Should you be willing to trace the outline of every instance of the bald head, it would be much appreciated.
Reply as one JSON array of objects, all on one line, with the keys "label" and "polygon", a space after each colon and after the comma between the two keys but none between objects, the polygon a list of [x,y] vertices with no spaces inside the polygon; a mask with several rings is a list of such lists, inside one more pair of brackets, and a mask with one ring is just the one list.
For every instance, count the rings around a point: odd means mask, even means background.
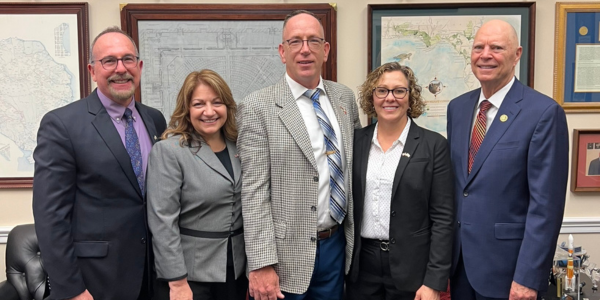
[{"label": "bald head", "polygon": [[491,20],[481,26],[477,33],[476,33],[471,54],[471,64],[472,70],[475,76],[480,82],[485,97],[488,98],[510,82],[514,75],[515,71],[515,67],[521,57],[522,49],[519,45],[517,34],[514,28],[506,22],[501,20]]}]

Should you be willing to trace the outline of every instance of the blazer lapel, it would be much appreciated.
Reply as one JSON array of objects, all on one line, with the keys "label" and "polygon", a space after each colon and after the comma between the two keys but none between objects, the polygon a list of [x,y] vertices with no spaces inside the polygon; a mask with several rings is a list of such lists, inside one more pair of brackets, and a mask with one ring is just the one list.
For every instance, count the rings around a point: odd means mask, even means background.
[{"label": "blazer lapel", "polygon": [[109,149],[113,154],[117,160],[126,176],[141,198],[142,194],[131,164],[130,156],[127,152],[119,134],[106,110],[100,101],[95,90],[94,92],[94,97],[88,100],[88,112],[96,117],[92,122],[92,124],[95,128]]},{"label": "blazer lapel", "polygon": [[420,137],[422,129],[413,121],[411,119],[411,124],[409,130],[406,142],[395,174],[392,189],[392,195],[391,199],[395,199],[399,184],[401,178],[406,167],[412,156],[414,156],[415,150],[417,149],[420,142]]},{"label": "blazer lapel", "polygon": [[147,111],[146,107],[137,102],[135,104],[136,108],[142,119],[144,123],[152,144],[153,145],[158,141],[160,137],[157,136],[157,132],[156,130],[154,121],[150,116]]},{"label": "blazer lapel", "polygon": [[355,149],[354,155],[360,159],[356,160],[361,164],[355,166],[359,171],[359,177],[358,179],[360,183],[358,187],[359,189],[359,194],[355,196],[354,201],[355,199],[355,221],[360,227],[362,218],[366,188],[366,181],[368,164],[370,149],[374,132],[375,125],[374,124],[360,131],[360,134],[356,136],[356,144],[354,145]]},{"label": "blazer lapel", "polygon": [[[216,172],[220,174],[229,181],[233,183],[233,180],[221,162],[216,155],[212,150],[208,144],[201,142],[201,146],[199,150],[195,155],[202,161],[212,169]],[[191,150],[193,154],[196,150],[195,147],[190,147],[190,152]],[[228,149],[229,152],[232,149]]]},{"label": "blazer lapel", "polygon": [[471,130],[472,132],[473,113],[475,110],[478,102],[481,89],[473,91],[464,105],[464,110],[461,111],[462,115],[458,118],[469,120],[466,122],[462,121],[453,123],[457,125],[456,129],[453,129],[457,136],[456,143],[460,154],[458,158],[458,169],[464,180],[466,180],[469,174],[468,169],[468,156],[470,144]]},{"label": "blazer lapel", "polygon": [[[491,125],[483,140],[480,148],[476,155],[471,172],[467,178],[467,184],[471,181],[480,169],[483,163],[487,158],[493,148],[513,122],[515,120],[521,109],[517,103],[522,100],[523,90],[523,85],[516,79],[511,88],[505,97]],[[499,120],[502,115],[506,115],[507,118],[504,122]]]},{"label": "blazer lapel", "polygon": [[277,90],[281,93],[275,96],[275,104],[281,108],[279,115],[282,122],[313,167],[317,170],[316,160],[315,159],[313,150],[308,133],[298,106],[284,77],[278,84]]},{"label": "blazer lapel", "polygon": [[236,145],[235,143],[227,140],[226,142],[228,147],[229,157],[231,161],[234,176],[235,186],[240,181],[241,177],[241,165]]}]

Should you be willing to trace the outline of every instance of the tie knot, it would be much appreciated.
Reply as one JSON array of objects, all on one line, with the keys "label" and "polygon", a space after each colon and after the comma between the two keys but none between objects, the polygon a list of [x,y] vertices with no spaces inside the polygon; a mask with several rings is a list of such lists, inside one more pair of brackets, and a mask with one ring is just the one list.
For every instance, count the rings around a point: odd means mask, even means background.
[{"label": "tie knot", "polygon": [[309,90],[305,91],[304,95],[314,101],[318,101],[320,93],[320,89],[318,88],[317,88],[313,90],[311,89],[307,89]]},{"label": "tie knot", "polygon": [[492,104],[487,100],[483,100],[480,105],[480,110],[483,114],[484,113],[489,109],[491,108]]},{"label": "tie knot", "polygon": [[128,108],[126,108],[126,109],[123,116],[126,120],[128,120],[132,118],[132,111]]}]

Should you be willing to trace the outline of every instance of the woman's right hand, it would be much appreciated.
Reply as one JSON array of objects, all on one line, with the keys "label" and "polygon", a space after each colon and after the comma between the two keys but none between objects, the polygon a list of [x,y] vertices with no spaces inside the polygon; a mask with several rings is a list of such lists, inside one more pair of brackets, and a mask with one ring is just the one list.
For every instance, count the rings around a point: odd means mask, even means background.
[{"label": "woman's right hand", "polygon": [[170,300],[193,300],[193,294],[189,285],[187,281],[187,278],[185,278],[178,280],[169,282],[170,292]]}]

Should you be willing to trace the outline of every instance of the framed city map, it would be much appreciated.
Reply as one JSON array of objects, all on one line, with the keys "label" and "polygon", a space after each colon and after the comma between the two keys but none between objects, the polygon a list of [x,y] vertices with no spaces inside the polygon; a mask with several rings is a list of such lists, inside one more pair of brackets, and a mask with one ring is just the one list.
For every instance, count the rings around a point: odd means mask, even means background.
[{"label": "framed city map", "polygon": [[136,99],[161,111],[168,121],[174,108],[177,95],[185,78],[190,72],[205,69],[214,70],[222,76],[231,88],[235,100],[240,101],[251,92],[276,83],[285,75],[285,67],[279,56],[278,47],[282,40],[283,19],[294,10],[303,9],[313,12],[320,20],[324,28],[325,40],[330,42],[331,46],[328,60],[323,67],[323,78],[336,81],[336,7],[328,4],[126,4],[121,9],[121,28],[131,35],[139,47],[140,56],[144,63],[140,87],[136,93]]},{"label": "framed city map", "polygon": [[41,119],[45,113],[81,98],[90,93],[90,78],[86,69],[89,45],[88,24],[88,3],[0,3],[0,92],[0,188],[19,188],[32,186],[34,169],[33,151],[36,146],[36,137]]},{"label": "framed city map", "polygon": [[415,120],[419,125],[440,133],[446,137],[446,117],[447,105],[452,99],[481,86],[471,71],[470,54],[474,36],[481,25],[490,19],[502,19],[512,25],[517,33],[523,53],[515,72],[518,79],[533,88],[535,24],[535,2],[520,3],[509,2],[507,3],[387,4],[368,6],[368,67],[370,71],[384,63],[396,61],[413,69],[423,90],[422,95],[426,104],[425,113]]}]

